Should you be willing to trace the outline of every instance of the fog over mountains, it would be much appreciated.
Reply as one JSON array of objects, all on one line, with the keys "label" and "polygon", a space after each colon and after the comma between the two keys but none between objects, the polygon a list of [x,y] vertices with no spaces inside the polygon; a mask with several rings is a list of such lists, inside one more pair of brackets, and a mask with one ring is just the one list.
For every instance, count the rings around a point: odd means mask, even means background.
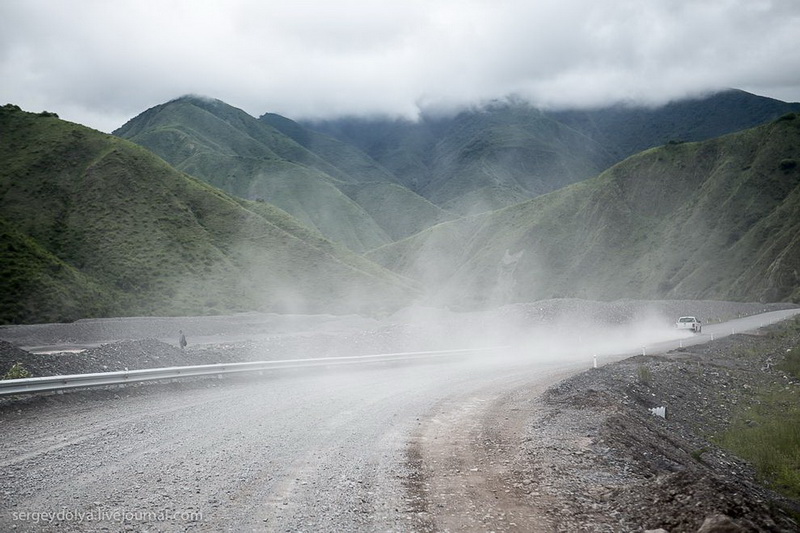
[{"label": "fog over mountains", "polygon": [[299,123],[269,112],[257,118],[216,99],[186,96],[146,110],[110,135],[8,105],[0,113],[4,294],[0,322],[30,322],[132,314],[203,314],[250,310],[276,310],[337,312],[389,310],[415,301],[468,308],[558,297],[598,298],[701,298],[800,302],[800,116],[800,106],[736,91],[727,91],[701,99],[674,103],[658,109],[616,107],[591,111],[546,112],[512,99],[446,116],[425,116],[417,122],[358,118]]}]

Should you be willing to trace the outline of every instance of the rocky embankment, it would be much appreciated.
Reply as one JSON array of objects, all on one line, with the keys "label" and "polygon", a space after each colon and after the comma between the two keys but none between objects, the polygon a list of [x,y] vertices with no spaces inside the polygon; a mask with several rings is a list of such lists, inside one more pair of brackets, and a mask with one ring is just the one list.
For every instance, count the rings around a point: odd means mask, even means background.
[{"label": "rocky embankment", "polygon": [[[546,500],[551,503],[541,509],[556,531],[644,531],[661,529],[670,533],[681,532],[798,531],[799,502],[782,498],[759,483],[752,466],[714,444],[714,436],[726,431],[736,411],[758,401],[758,394],[767,390],[796,395],[800,381],[778,368],[786,352],[800,344],[800,323],[796,319],[788,334],[774,335],[775,326],[753,334],[738,334],[705,345],[654,356],[638,356],[577,375],[560,383],[532,402],[531,417],[520,453],[514,457],[513,487],[522,500]],[[652,414],[651,409],[665,407],[666,419]]]}]

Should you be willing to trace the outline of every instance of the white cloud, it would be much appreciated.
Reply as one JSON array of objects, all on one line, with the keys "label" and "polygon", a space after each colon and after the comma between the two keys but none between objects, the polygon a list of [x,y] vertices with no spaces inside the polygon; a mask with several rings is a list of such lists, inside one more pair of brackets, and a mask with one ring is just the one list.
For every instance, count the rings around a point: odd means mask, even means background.
[{"label": "white cloud", "polygon": [[422,104],[460,105],[515,93],[543,106],[583,106],[625,101],[653,104],[730,86],[787,100],[800,101],[800,6],[793,0],[611,0],[604,2],[585,0],[412,0],[407,2],[354,0],[325,1],[187,0],[5,0],[0,3],[0,99],[34,111],[48,109],[65,117],[109,132],[144,109],[188,92],[214,96],[256,115],[269,111],[295,118],[368,113],[415,116]]}]

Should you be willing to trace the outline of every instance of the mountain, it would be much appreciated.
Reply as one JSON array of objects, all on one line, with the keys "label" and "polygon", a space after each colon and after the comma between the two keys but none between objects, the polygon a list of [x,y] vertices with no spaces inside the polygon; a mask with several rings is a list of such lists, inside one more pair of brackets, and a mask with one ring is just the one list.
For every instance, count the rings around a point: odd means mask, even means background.
[{"label": "mountain", "polygon": [[740,91],[731,90],[697,99],[676,102],[657,108],[619,106],[584,111],[542,111],[515,99],[465,110],[453,116],[425,114],[416,122],[375,118],[348,118],[303,123],[308,127],[356,146],[392,173],[401,184],[444,208],[464,214],[474,214],[511,205],[596,175],[637,152],[673,141],[701,141],[763,124],[789,112],[800,111],[800,104],[790,104]]},{"label": "mountain", "polygon": [[673,141],[698,141],[710,139],[763,124],[791,112],[800,112],[800,103],[789,103],[748,93],[744,91],[731,89],[697,98],[686,99],[651,108],[619,105],[600,109],[550,112],[548,115],[569,127],[577,130],[596,141],[615,157],[616,162],[641,151]]},{"label": "mountain", "polygon": [[47,113],[36,115],[8,104],[0,109],[0,245],[0,323],[62,321],[94,316],[171,315],[210,314],[252,310],[315,311],[337,312],[379,308],[407,301],[416,291],[407,281],[333,243],[267,202],[248,201],[228,194],[175,169],[149,151],[126,140],[63,121]]},{"label": "mountain", "polygon": [[691,143],[674,142],[634,155],[596,177],[506,209],[445,223],[366,255],[402,275],[421,281],[437,301],[468,307],[560,297],[599,299],[638,298],[670,298],[800,302],[800,115],[787,114],[772,123],[707,141]]},{"label": "mountain", "polygon": [[353,146],[307,128],[296,122],[276,114],[268,113],[261,116],[258,120],[268,124],[289,137],[305,148],[328,161],[350,178],[347,182],[337,183],[337,188],[364,209],[377,224],[384,230],[391,240],[399,240],[440,222],[455,219],[456,215],[444,210],[396,182],[396,178],[389,172]]},{"label": "mountain", "polygon": [[594,176],[609,165],[611,158],[600,145],[583,134],[561,124],[527,104],[518,102],[511,104],[502,103],[462,112],[454,116],[424,116],[416,123],[401,120],[389,121],[363,119],[311,122],[308,127],[356,145],[391,171],[400,183],[441,207],[465,215],[501,208]]},{"label": "mountain", "polygon": [[[394,196],[396,187],[391,174],[358,150],[341,142],[310,131],[284,117],[269,114],[257,119],[219,100],[188,96],[148,109],[113,133],[148,148],[177,168],[241,198],[262,199],[286,211],[308,226],[318,230],[331,240],[341,243],[359,253],[416,232],[418,223],[407,229],[396,221],[387,223],[371,197],[345,194],[347,187],[356,184],[369,184],[373,188],[380,186]],[[419,196],[409,193],[403,196],[405,208],[415,214],[415,221],[424,221],[430,225],[453,217]]]}]

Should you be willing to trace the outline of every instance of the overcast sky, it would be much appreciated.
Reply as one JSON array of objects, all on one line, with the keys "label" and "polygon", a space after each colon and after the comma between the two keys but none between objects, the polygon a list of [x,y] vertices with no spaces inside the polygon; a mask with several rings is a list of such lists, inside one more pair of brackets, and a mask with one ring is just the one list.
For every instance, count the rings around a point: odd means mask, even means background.
[{"label": "overcast sky", "polygon": [[0,105],[10,102],[30,111],[51,110],[66,119],[109,132],[146,109],[188,93],[219,98],[256,116],[272,111],[294,119],[377,113],[414,118],[422,109],[469,104],[516,94],[542,107],[596,106],[617,102],[656,104],[731,86],[787,101],[800,101],[800,0],[293,0],[0,0]]}]

